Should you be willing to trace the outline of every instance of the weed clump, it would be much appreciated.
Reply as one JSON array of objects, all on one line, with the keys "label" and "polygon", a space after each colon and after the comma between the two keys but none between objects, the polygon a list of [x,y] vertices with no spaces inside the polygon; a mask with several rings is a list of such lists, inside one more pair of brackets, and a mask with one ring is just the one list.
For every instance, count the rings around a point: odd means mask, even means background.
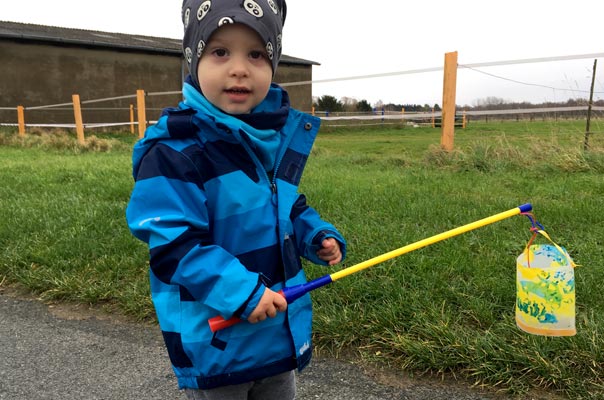
[{"label": "weed clump", "polygon": [[586,152],[581,149],[561,145],[555,141],[532,141],[523,147],[515,146],[506,141],[505,137],[495,139],[475,141],[459,147],[450,152],[437,145],[431,145],[424,155],[423,162],[425,166],[436,168],[443,168],[459,172],[468,171],[490,172],[505,171],[511,171],[523,169],[534,169],[538,171],[565,172],[604,172],[604,152],[600,149],[593,149]]},{"label": "weed clump", "polygon": [[90,135],[86,137],[83,143],[77,141],[75,132],[62,129],[45,129],[34,127],[29,130],[26,135],[20,136],[13,132],[4,131],[0,131],[0,145],[9,146],[15,146],[27,148],[41,148],[60,151],[68,151],[76,154],[88,152],[109,152],[119,147],[121,149],[125,146],[119,141],[112,138],[100,138],[94,135]]}]

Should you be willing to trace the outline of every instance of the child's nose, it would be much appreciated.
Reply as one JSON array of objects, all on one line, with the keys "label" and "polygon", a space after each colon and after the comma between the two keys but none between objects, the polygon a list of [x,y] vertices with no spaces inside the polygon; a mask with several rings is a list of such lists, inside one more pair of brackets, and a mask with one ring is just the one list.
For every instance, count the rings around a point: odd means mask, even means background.
[{"label": "child's nose", "polygon": [[249,72],[247,63],[247,59],[242,57],[233,57],[231,61],[230,72],[231,76],[243,77],[247,76]]}]

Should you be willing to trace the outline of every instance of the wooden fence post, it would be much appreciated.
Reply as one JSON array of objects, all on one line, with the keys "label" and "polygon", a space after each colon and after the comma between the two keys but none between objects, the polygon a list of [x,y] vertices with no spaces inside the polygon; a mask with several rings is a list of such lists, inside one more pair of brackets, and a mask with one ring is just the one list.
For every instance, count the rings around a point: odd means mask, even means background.
[{"label": "wooden fence post", "polygon": [[583,149],[585,151],[589,150],[589,137],[591,133],[590,130],[590,126],[591,116],[593,101],[594,86],[597,66],[597,59],[595,59],[593,66],[593,72],[592,77],[590,94],[587,113],[586,125],[586,129],[584,138]]},{"label": "wooden fence post", "polygon": [[23,137],[25,134],[25,125],[24,112],[24,108],[23,106],[19,106],[17,107],[18,119],[18,128],[19,136]]},{"label": "wooden fence post", "polygon": [[134,105],[132,104],[130,104],[130,130],[131,134],[133,134],[135,133],[134,124]]},{"label": "wooden fence post", "polygon": [[74,112],[75,122],[76,126],[77,140],[79,144],[85,144],[84,129],[82,116],[80,98],[78,94],[74,94],[72,97]]},{"label": "wooden fence post", "polygon": [[143,138],[146,128],[147,120],[146,120],[145,97],[145,90],[137,90],[137,104],[138,124],[139,138]]},{"label": "wooden fence post", "polygon": [[442,122],[441,145],[447,152],[453,150],[454,144],[455,107],[457,67],[457,59],[458,54],[456,50],[455,52],[445,53],[443,92]]}]

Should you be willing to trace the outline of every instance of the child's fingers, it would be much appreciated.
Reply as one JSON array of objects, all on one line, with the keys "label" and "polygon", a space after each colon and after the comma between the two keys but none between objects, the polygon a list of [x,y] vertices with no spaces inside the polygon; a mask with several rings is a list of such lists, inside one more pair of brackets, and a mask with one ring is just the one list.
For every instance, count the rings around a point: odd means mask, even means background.
[{"label": "child's fingers", "polygon": [[282,312],[287,309],[287,301],[282,295],[267,288],[264,293],[257,307],[250,315],[248,319],[249,323],[256,323],[264,320],[268,318],[272,318],[276,317],[278,311]]},{"label": "child's fingers", "polygon": [[335,256],[329,260],[324,260],[328,262],[328,265],[332,266],[337,264],[341,262],[342,261],[342,257],[341,254]]},{"label": "child's fingers", "polygon": [[278,294],[274,299],[273,303],[277,310],[281,312],[287,311],[286,310],[288,305],[286,299],[282,295]]},{"label": "child's fingers", "polygon": [[277,308],[273,307],[271,307],[267,310],[266,315],[266,316],[272,318],[276,317],[277,313]]},{"label": "child's fingers", "polygon": [[338,242],[333,238],[329,238],[322,241],[322,248],[317,251],[317,256],[324,261],[328,262],[329,265],[334,265],[338,263],[342,260],[342,256]]},{"label": "child's fingers", "polygon": [[325,239],[322,243],[322,247],[323,248],[319,249],[319,253],[327,256],[331,255],[336,254],[340,251],[339,246],[336,240],[332,238],[328,238],[330,239]]},{"label": "child's fingers", "polygon": [[327,238],[322,241],[322,245],[324,248],[328,247],[332,247],[336,246],[337,242],[334,238]]}]

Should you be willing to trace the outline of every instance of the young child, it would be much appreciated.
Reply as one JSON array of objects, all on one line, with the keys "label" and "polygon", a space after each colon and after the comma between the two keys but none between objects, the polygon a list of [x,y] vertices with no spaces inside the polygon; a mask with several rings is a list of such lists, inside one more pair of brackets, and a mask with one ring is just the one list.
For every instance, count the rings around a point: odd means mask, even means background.
[{"label": "young child", "polygon": [[[281,36],[287,8],[284,0],[184,0],[182,12],[185,31],[182,47],[191,72],[183,88],[184,101],[176,108],[165,110],[157,124],[148,128],[144,138],[135,145],[133,156],[134,187],[126,214],[131,233],[149,244],[151,294],[165,342],[179,385],[190,399],[293,399],[295,395],[294,369],[302,370],[311,359],[311,302],[308,294],[288,305],[278,290],[306,282],[300,256],[321,265],[335,265],[345,257],[345,241],[334,226],[324,221],[296,189],[319,127],[319,120],[290,108],[287,92],[271,82],[281,55]],[[208,318],[237,316],[244,322],[213,333],[209,329]]]}]

